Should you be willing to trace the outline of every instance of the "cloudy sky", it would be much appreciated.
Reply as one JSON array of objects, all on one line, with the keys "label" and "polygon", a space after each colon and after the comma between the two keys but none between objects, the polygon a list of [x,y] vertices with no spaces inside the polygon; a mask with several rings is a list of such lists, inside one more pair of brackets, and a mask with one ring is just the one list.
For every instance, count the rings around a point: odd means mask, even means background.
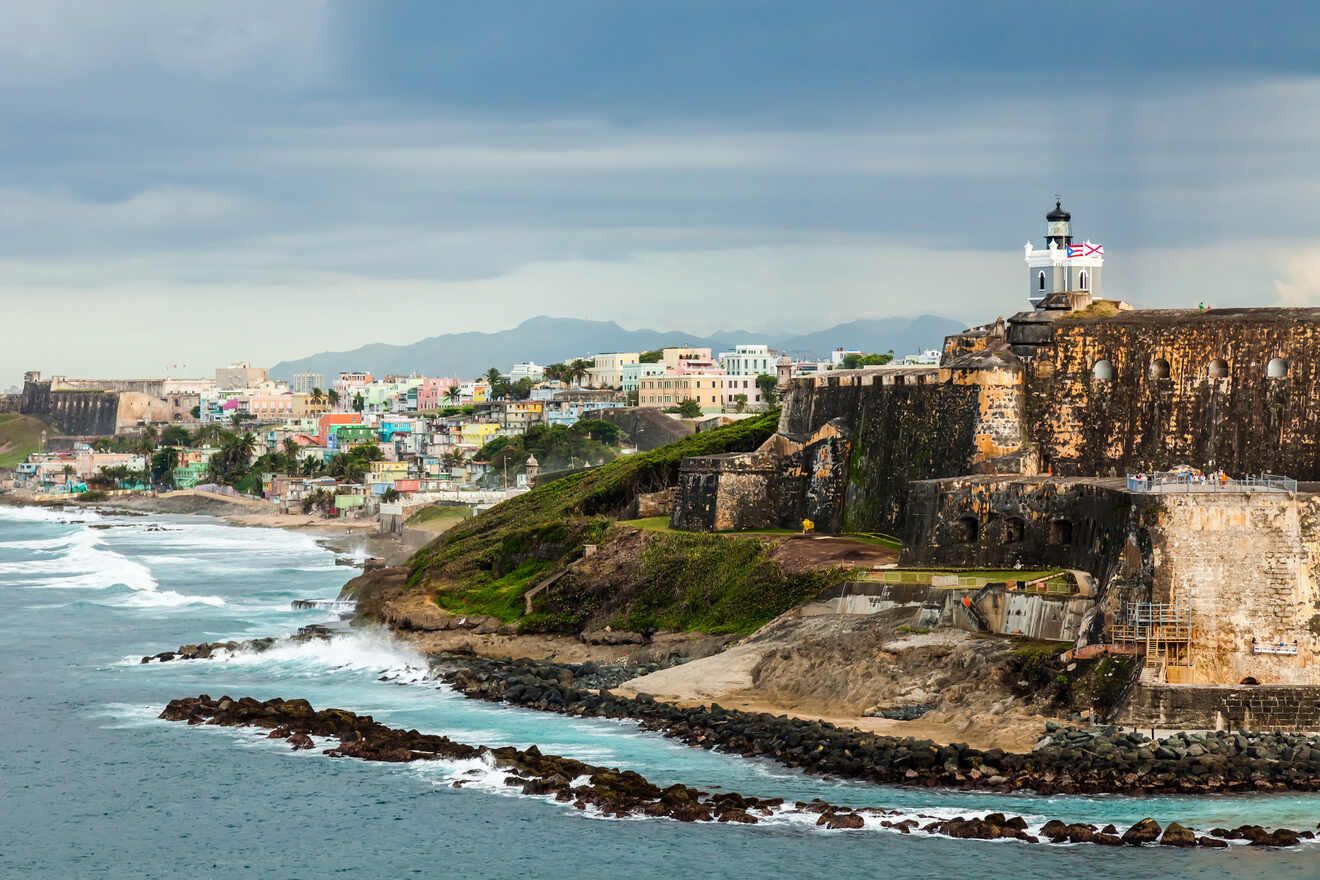
[{"label": "cloudy sky", "polygon": [[467,2],[6,0],[0,43],[0,387],[18,382],[25,368],[72,375],[203,375],[231,359],[263,363],[372,342],[407,342],[448,331],[506,328],[535,313],[613,319],[630,328],[811,330],[854,318],[937,313],[970,323],[1017,311],[1026,296],[1021,244],[1038,239],[1054,192],[1062,193],[1078,234],[1106,244],[1106,292],[1146,305],[1320,305],[1320,14],[1312,3],[1259,3],[1223,12],[1205,3],[958,3],[537,0]]}]

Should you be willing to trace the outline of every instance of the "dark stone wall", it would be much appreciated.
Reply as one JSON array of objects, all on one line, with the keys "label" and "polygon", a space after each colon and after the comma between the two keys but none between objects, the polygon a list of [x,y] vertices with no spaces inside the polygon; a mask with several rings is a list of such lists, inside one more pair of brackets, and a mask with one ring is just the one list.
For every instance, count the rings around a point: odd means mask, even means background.
[{"label": "dark stone wall", "polygon": [[62,433],[72,435],[112,435],[116,432],[119,400],[118,393],[95,390],[71,391],[60,390],[52,391],[50,382],[35,381],[25,383],[20,409],[21,413],[41,418],[54,426]]},{"label": "dark stone wall", "polygon": [[912,485],[904,530],[902,562],[907,565],[995,568],[1058,566],[1089,571],[1102,585],[1112,572],[1134,526],[1140,527],[1141,510],[1134,510],[1133,496],[1120,489],[1070,479],[986,476],[917,482]]},{"label": "dark stone wall", "polygon": [[1246,687],[1216,686],[1179,686],[1137,684],[1118,721],[1123,724],[1137,727],[1282,731],[1310,732],[1320,729],[1320,686],[1256,686]]},{"label": "dark stone wall", "polygon": [[[1043,469],[1059,474],[1120,475],[1129,472],[1158,470],[1185,463],[1206,469],[1221,468],[1234,475],[1266,471],[1306,480],[1320,479],[1320,333],[1320,309],[1219,309],[1202,311],[1136,311],[1105,319],[1062,319],[1053,323],[1051,340],[1029,369],[1028,421]],[[1092,370],[1101,359],[1113,365],[1113,379],[1096,378]],[[1271,359],[1286,360],[1286,375],[1274,379],[1267,374]],[[1209,366],[1221,359],[1229,374],[1212,378]]]},{"label": "dark stone wall", "polygon": [[978,388],[974,385],[947,384],[926,386],[862,386],[854,418],[852,453],[848,469],[847,494],[841,526],[848,531],[898,533],[904,524],[910,482],[971,472],[975,449],[974,436],[978,418]]},{"label": "dark stone wall", "polygon": [[803,519],[810,519],[818,531],[836,532],[841,529],[846,501],[848,465],[852,445],[846,436],[825,436],[779,461],[774,486],[775,524],[781,528],[800,529]]}]

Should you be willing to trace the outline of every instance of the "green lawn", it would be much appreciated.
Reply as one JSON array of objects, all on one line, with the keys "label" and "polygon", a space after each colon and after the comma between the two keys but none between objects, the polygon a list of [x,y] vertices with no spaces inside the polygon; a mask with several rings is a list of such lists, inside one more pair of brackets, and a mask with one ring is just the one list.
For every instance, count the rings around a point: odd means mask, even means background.
[{"label": "green lawn", "polygon": [[470,517],[472,512],[467,507],[448,505],[431,505],[422,508],[409,516],[405,523],[406,526],[426,529],[430,531],[441,532]]},{"label": "green lawn", "polygon": [[26,460],[29,454],[40,451],[41,432],[48,427],[38,419],[28,416],[12,413],[0,414],[0,467],[11,467]]}]

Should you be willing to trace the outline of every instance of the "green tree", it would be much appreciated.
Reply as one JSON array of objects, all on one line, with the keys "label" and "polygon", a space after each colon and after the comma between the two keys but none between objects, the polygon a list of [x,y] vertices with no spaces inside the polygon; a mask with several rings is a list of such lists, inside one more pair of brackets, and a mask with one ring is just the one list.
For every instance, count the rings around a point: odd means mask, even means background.
[{"label": "green tree", "polygon": [[190,434],[187,429],[179,425],[170,425],[163,429],[160,439],[162,445],[169,446],[183,447],[188,445],[190,441]]},{"label": "green tree", "polygon": [[196,419],[200,419],[201,415],[201,409],[200,405],[195,405],[190,412],[192,418]]},{"label": "green tree", "polygon": [[156,485],[164,485],[172,488],[174,484],[174,469],[179,465],[179,454],[178,449],[172,446],[164,446],[152,455],[150,461],[150,468],[151,482]]},{"label": "green tree", "polygon": [[684,418],[689,419],[700,418],[703,413],[700,404],[695,400],[691,398],[685,398],[679,403],[678,408],[679,414]]},{"label": "green tree", "polygon": [[320,405],[325,398],[324,394],[321,388],[317,387],[313,387],[310,394],[310,401],[315,405]]},{"label": "green tree", "polygon": [[445,395],[446,399],[452,404],[457,404],[461,397],[461,390],[459,385],[450,385],[446,390]]},{"label": "green tree", "polygon": [[365,408],[365,397],[359,392],[354,397],[352,401],[352,409],[360,414]]},{"label": "green tree", "polygon": [[497,368],[492,366],[486,371],[485,376],[487,381],[492,387],[501,381],[503,377],[501,371]]},{"label": "green tree", "polygon": [[593,365],[592,361],[585,359],[574,359],[568,366],[568,371],[570,377],[569,382],[580,384],[583,379],[588,375],[588,371]]},{"label": "green tree", "polygon": [[660,362],[663,357],[663,349],[657,349],[650,351],[644,352],[639,355],[639,363],[646,364],[651,364]]},{"label": "green tree", "polygon": [[400,497],[400,493],[396,489],[391,486],[382,493],[381,500],[386,503],[392,503],[398,501]]},{"label": "green tree", "polygon": [[748,401],[748,395],[745,393],[741,393],[734,395],[733,400],[735,404],[735,409],[737,413],[742,413],[745,411]]},{"label": "green tree", "polygon": [[769,374],[762,373],[757,376],[755,380],[755,384],[760,391],[764,402],[773,405],[776,401],[777,378]]}]

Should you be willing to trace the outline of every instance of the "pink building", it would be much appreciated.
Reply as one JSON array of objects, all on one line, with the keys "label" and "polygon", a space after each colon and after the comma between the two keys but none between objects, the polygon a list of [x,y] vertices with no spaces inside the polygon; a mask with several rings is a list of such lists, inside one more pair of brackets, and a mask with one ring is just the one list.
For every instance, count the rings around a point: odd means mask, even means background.
[{"label": "pink building", "polygon": [[422,385],[418,389],[418,410],[432,410],[451,405],[446,393],[450,387],[459,386],[463,384],[460,379],[449,377],[442,377],[438,378],[425,378]]}]

